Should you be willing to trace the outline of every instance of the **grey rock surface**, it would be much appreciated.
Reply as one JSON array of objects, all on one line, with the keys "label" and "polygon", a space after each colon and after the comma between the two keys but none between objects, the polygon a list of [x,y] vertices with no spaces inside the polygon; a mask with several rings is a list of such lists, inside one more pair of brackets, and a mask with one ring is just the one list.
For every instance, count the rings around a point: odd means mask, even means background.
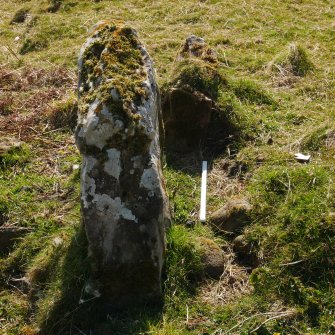
[{"label": "grey rock surface", "polygon": [[163,134],[161,119],[160,96],[151,59],[132,28],[111,22],[101,22],[95,28],[94,32],[81,49],[79,60],[79,108],[78,125],[76,131],[76,142],[83,158],[81,177],[81,198],[83,219],[89,244],[89,250],[92,267],[92,277],[85,290],[91,291],[93,296],[98,296],[113,308],[125,308],[145,302],[155,302],[161,298],[161,275],[165,245],[165,229],[170,223],[170,214],[161,167],[161,139]]},{"label": "grey rock surface", "polygon": [[249,244],[244,235],[239,235],[233,240],[232,244],[233,250],[238,253],[243,254],[247,254],[251,253],[252,246]]}]

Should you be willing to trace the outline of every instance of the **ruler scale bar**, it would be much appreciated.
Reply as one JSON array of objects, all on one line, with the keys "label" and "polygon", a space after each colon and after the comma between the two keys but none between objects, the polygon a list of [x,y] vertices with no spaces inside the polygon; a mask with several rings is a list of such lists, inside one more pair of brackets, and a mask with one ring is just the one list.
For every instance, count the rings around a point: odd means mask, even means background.
[{"label": "ruler scale bar", "polygon": [[200,209],[200,213],[199,217],[201,222],[205,222],[206,220],[206,197],[207,177],[207,161],[203,161],[202,164],[202,170],[201,189],[201,194]]}]

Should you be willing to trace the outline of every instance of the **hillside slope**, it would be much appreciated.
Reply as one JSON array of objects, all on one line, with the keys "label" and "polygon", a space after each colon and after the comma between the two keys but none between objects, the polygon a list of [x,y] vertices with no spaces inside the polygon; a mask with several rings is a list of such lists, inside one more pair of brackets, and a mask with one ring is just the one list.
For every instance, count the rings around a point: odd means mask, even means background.
[{"label": "hillside slope", "polygon": [[[262,0],[154,1],[24,0],[0,1],[0,143],[0,224],[4,227],[28,228],[10,250],[2,250],[0,262],[0,334],[221,334],[335,334],[335,246],[335,189],[333,181],[335,177],[335,66],[335,4],[330,0]],[[208,212],[213,213],[231,199],[248,199],[252,206],[249,223],[240,233],[248,250],[238,253],[233,245],[234,236],[198,222],[201,151],[185,157],[166,152],[165,175],[175,223],[168,233],[168,248],[165,273],[164,306],[157,310],[146,309],[102,318],[94,313],[99,302],[87,298],[83,289],[89,270],[85,236],[80,225],[79,172],[80,157],[74,144],[73,133],[76,117],[77,55],[92,26],[101,19],[125,20],[137,30],[155,63],[159,83],[163,88],[172,78],[177,53],[190,33],[200,36],[218,52],[221,75],[227,79],[230,91],[223,95],[222,101],[231,105],[239,124],[240,137],[231,139],[225,150],[215,157],[207,157],[211,162],[208,183]],[[225,253],[225,269],[220,279],[205,278],[203,266],[204,241],[216,242]],[[300,152],[312,155],[309,163],[298,162],[293,155]],[[264,104],[264,95],[272,102]]]}]

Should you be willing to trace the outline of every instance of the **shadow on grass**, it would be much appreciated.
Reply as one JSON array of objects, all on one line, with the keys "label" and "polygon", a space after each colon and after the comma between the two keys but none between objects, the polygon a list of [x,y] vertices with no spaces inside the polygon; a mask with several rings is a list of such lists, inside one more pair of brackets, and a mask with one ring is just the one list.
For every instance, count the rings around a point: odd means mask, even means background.
[{"label": "shadow on grass", "polygon": [[213,163],[216,158],[226,155],[228,147],[230,154],[234,154],[238,152],[239,148],[237,144],[233,144],[235,145],[230,147],[228,143],[221,145],[212,143],[211,145],[204,146],[192,151],[186,152],[179,152],[168,149],[165,149],[164,155],[166,164],[169,168],[186,173],[194,177],[201,175],[202,161],[208,161],[208,168],[211,169]]},{"label": "shadow on grass", "polygon": [[52,309],[46,312],[40,330],[40,334],[45,335],[65,335],[69,334],[74,335],[84,334],[91,335],[126,335],[143,333],[147,330],[150,324],[154,324],[160,321],[162,311],[161,307],[151,307],[143,306],[139,309],[133,309],[128,311],[107,313],[102,308],[102,304],[99,298],[95,299],[90,299],[83,303],[79,303],[83,293],[83,288],[89,276],[89,264],[87,254],[87,242],[84,230],[82,226],[73,237],[71,242],[67,249],[65,257],[60,269],[60,286],[61,296],[53,305]]},{"label": "shadow on grass", "polygon": [[179,153],[171,151],[165,151],[165,158],[166,164],[169,168],[186,173],[192,176],[198,176],[201,172],[201,168],[202,156],[200,152],[198,153],[194,152],[188,153]]}]

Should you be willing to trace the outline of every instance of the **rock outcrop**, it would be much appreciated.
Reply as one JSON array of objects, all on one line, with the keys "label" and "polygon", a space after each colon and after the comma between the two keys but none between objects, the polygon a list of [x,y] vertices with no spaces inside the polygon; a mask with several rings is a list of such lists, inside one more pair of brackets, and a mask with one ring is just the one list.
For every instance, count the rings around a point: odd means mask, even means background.
[{"label": "rock outcrop", "polygon": [[123,308],[146,302],[156,302],[161,297],[161,274],[165,244],[165,228],[170,222],[169,208],[161,170],[161,153],[160,142],[162,135],[160,96],[151,59],[134,30],[118,22],[102,22],[97,25],[92,35],[82,47],[79,60],[79,114],[76,132],[76,143],[83,157],[81,177],[81,195],[83,219],[88,239],[92,268],[92,279],[85,289],[95,296],[99,296],[111,308]]}]

